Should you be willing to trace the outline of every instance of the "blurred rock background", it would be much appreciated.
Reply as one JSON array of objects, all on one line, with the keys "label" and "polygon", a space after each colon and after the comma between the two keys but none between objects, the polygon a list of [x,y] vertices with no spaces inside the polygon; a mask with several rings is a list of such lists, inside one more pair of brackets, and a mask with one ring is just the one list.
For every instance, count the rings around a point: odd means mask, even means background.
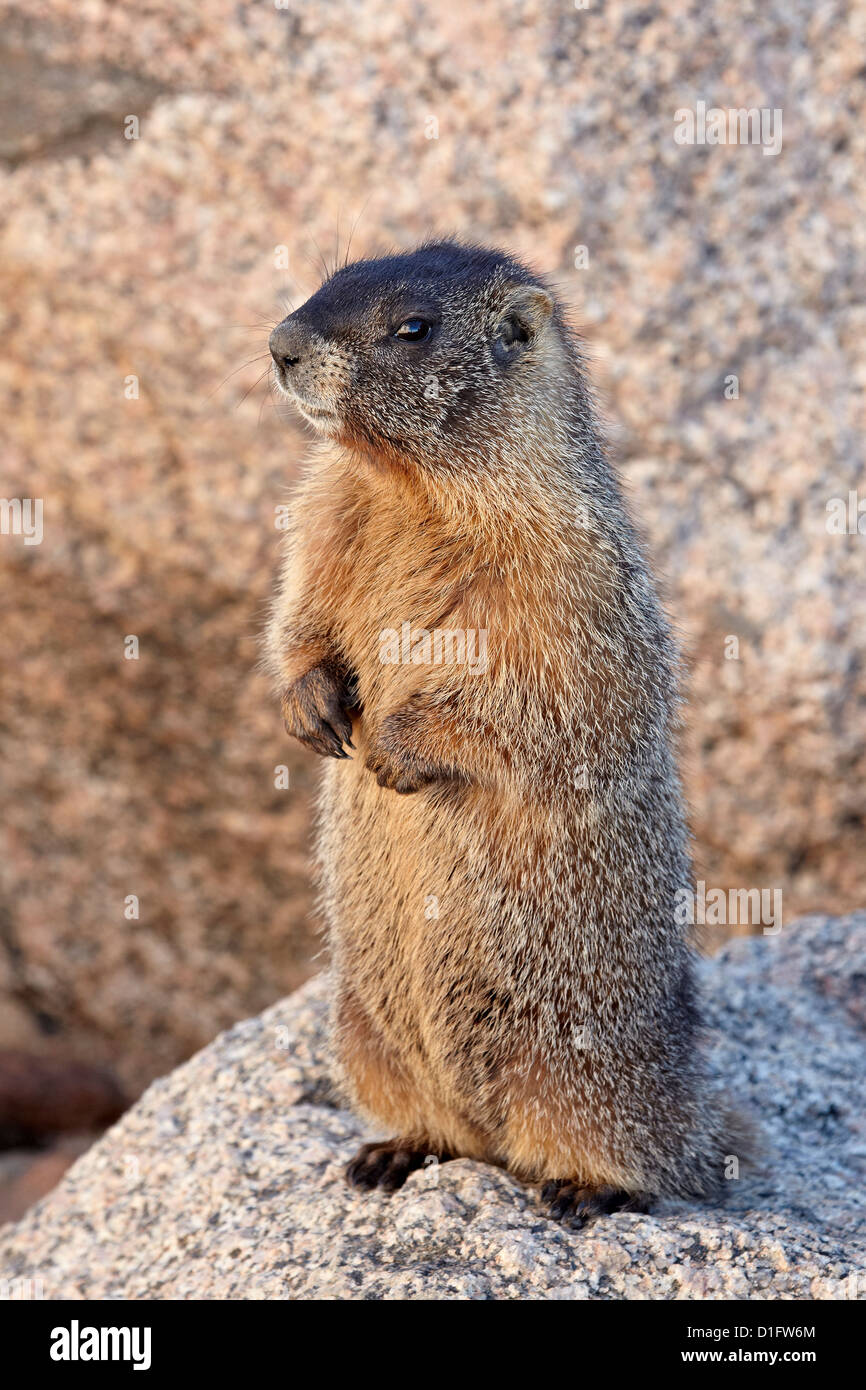
[{"label": "blurred rock background", "polygon": [[[362,0],[358,3],[3,0],[0,4],[0,496],[44,499],[43,544],[0,535],[2,666],[0,673],[0,1048],[103,1069],[131,1096],[231,1023],[290,991],[317,967],[308,844],[316,764],[284,739],[275,705],[255,662],[279,544],[274,519],[308,447],[301,426],[277,411],[262,381],[268,327],[317,286],[320,254],[331,260],[355,223],[352,255],[403,247],[434,231],[504,244],[556,276],[587,339],[616,457],[683,638],[690,676],[684,759],[699,873],[711,886],[782,888],[785,919],[814,910],[842,912],[866,900],[866,627],[866,535],[828,533],[827,502],[866,488],[863,463],[866,209],[866,5],[798,0],[637,4]],[[702,100],[711,106],[782,108],[783,151],[675,144],[674,112]],[[139,660],[123,659],[128,635],[139,638]],[[289,790],[274,786],[280,764],[290,768]],[[138,920],[123,915],[130,894],[139,898]]]}]

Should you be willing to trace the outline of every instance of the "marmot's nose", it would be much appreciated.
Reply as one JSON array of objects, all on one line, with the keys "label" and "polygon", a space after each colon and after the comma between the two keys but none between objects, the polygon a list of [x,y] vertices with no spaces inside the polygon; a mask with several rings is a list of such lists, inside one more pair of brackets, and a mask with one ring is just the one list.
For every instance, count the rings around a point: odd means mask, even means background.
[{"label": "marmot's nose", "polygon": [[276,365],[290,372],[306,354],[309,344],[309,336],[304,326],[290,317],[278,325],[270,335],[269,344],[270,351]]}]

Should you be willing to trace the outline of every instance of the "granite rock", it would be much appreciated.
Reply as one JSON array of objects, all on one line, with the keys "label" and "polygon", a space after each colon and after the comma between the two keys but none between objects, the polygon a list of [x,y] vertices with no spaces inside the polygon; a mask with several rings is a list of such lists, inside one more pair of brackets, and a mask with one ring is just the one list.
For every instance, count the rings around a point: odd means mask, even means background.
[{"label": "granite rock", "polygon": [[0,1238],[0,1276],[14,1289],[40,1286],[47,1298],[382,1299],[866,1299],[866,1219],[863,1184],[866,1047],[862,1002],[866,912],[839,919],[810,917],[771,937],[735,940],[702,966],[713,1068],[759,1123],[763,1153],[759,1167],[735,1180],[722,1207],[667,1201],[651,1214],[607,1216],[581,1232],[548,1221],[536,1192],[496,1169],[462,1159],[416,1172],[392,1198],[348,1189],[341,1171],[361,1141],[376,1136],[334,1102],[328,1076],[326,1026],[328,976],[316,977],[290,998],[226,1032],[180,1069],[154,1083],[129,1113],[70,1170],[56,1190]]}]

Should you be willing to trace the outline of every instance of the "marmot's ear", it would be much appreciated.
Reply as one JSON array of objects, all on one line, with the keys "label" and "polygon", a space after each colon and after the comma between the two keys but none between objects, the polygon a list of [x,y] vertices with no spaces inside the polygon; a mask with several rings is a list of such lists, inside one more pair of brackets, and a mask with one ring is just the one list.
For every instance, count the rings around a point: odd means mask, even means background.
[{"label": "marmot's ear", "polygon": [[542,288],[530,285],[519,285],[511,289],[494,334],[493,353],[497,361],[504,365],[520,356],[544,331],[553,313],[554,303],[552,296]]}]

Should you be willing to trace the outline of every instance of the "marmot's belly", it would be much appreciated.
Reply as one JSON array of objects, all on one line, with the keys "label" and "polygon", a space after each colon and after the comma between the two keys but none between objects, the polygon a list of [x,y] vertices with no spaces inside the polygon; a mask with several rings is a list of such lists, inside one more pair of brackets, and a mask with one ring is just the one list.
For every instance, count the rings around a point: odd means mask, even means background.
[{"label": "marmot's belly", "polygon": [[[551,1018],[570,1026],[560,1006],[567,991],[567,958],[553,971],[551,955],[564,946],[562,924],[552,920],[571,889],[565,881],[557,884],[554,898],[537,865],[522,864],[514,844],[525,841],[492,804],[425,793],[403,797],[381,789],[370,779],[341,764],[329,769],[323,804],[321,850],[335,969],[378,1034],[409,1075],[428,1088],[435,1081],[453,1104],[491,1112],[508,1070],[524,1069],[537,1037],[537,1020],[545,1013],[549,1047]],[[557,991],[557,1000],[544,1004],[549,985]]]},{"label": "marmot's belly", "polygon": [[320,848],[333,940],[338,950],[350,952],[357,968],[390,975],[399,969],[422,985],[439,962],[465,955],[476,961],[488,950],[490,903],[507,890],[501,881],[503,870],[491,848],[484,824],[466,812],[465,807],[428,791],[405,797],[378,787],[370,777],[340,776],[347,770],[338,766],[330,771],[323,809]]}]

